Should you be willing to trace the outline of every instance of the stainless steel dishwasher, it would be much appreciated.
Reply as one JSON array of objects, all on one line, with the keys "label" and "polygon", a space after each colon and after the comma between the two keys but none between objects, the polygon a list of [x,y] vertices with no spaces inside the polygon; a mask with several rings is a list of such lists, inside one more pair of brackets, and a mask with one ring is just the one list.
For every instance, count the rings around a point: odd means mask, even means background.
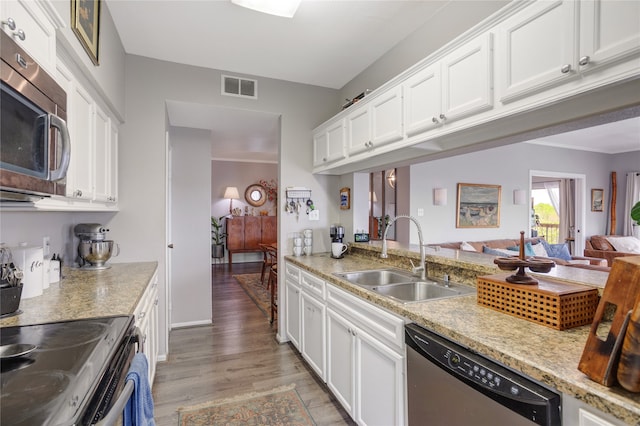
[{"label": "stainless steel dishwasher", "polygon": [[482,426],[561,425],[561,395],[525,377],[454,342],[414,324],[407,324],[405,328],[405,339],[407,347],[407,373],[408,417],[409,425],[449,426],[464,425]]}]

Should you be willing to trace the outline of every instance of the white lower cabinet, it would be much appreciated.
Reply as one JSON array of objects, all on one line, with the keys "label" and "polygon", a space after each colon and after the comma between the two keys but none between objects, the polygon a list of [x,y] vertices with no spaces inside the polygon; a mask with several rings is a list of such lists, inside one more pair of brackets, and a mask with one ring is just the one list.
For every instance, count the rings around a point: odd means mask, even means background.
[{"label": "white lower cabinet", "polygon": [[155,374],[158,355],[158,277],[156,272],[152,278],[149,284],[134,311],[135,321],[135,326],[140,330],[140,335],[142,352],[147,356],[149,368],[148,375],[150,384],[153,385]]},{"label": "white lower cabinet", "polygon": [[328,386],[337,399],[349,414],[359,425],[382,426],[405,424],[405,374],[404,319],[331,284],[287,262],[285,268],[286,334],[309,365]]}]

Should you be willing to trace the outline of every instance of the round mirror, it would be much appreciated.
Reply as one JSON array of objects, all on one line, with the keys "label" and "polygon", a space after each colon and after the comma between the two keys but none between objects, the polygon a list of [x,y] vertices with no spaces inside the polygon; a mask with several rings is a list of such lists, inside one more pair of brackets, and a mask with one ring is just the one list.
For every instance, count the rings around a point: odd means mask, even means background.
[{"label": "round mirror", "polygon": [[245,191],[245,200],[251,205],[255,207],[262,206],[266,201],[266,191],[263,186],[258,184],[254,184],[247,187]]}]

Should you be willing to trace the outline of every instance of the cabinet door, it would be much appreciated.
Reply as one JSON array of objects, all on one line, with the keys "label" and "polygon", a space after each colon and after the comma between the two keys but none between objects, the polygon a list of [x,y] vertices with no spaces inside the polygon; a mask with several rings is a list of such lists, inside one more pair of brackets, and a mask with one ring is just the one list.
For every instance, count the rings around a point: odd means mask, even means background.
[{"label": "cabinet door", "polygon": [[300,310],[301,302],[300,304],[301,294],[299,285],[289,279],[286,279],[285,284],[285,303],[286,315],[285,326],[287,335],[295,347],[300,351],[300,334],[301,330],[300,323]]},{"label": "cabinet door", "polygon": [[319,376],[325,382],[325,305],[321,302],[303,292],[302,291],[301,304],[302,333],[301,336],[301,354],[311,367]]},{"label": "cabinet door", "polygon": [[402,88],[399,84],[397,87],[393,88],[382,94],[377,96],[370,102],[371,120],[371,142],[373,147],[397,141],[403,138]]},{"label": "cabinet door", "polygon": [[490,109],[493,105],[493,75],[492,34],[488,33],[469,42],[445,57],[442,61],[442,114],[438,117],[446,122]]},{"label": "cabinet door", "polygon": [[87,199],[93,199],[94,146],[93,142],[94,106],[92,98],[80,85],[72,84],[71,92],[68,96],[68,125],[72,144],[67,183],[67,196],[76,198]]},{"label": "cabinet door", "polygon": [[324,129],[313,135],[313,147],[314,151],[313,158],[313,166],[320,166],[324,164],[329,161],[328,150],[328,135]]},{"label": "cabinet door", "polygon": [[331,308],[327,308],[327,370],[326,374],[328,387],[344,408],[352,417],[354,413],[355,383],[355,340],[353,331],[354,327],[345,319]]},{"label": "cabinet door", "polygon": [[262,236],[262,232],[261,217],[257,216],[244,216],[244,249],[260,249],[259,245],[261,242]]},{"label": "cabinet door", "polygon": [[344,119],[342,119],[328,127],[326,132],[327,138],[327,162],[337,161],[345,158],[345,149],[344,145],[345,139],[345,132]]},{"label": "cabinet door", "polygon": [[[56,67],[56,28],[47,15],[36,1],[3,0],[0,4],[1,19],[3,23],[2,28],[27,52],[42,66],[53,75]],[[11,30],[5,23],[10,17],[15,23],[15,30]],[[24,31],[24,40],[22,40],[16,35],[20,31]]]},{"label": "cabinet door", "polygon": [[368,106],[366,105],[357,109],[346,118],[347,122],[347,134],[348,154],[351,155],[365,151],[371,146],[370,129],[370,116]]},{"label": "cabinet door", "polygon": [[576,47],[576,10],[580,3],[572,0],[557,0],[555,1],[540,1],[526,8],[500,25],[500,67],[503,74],[502,79],[501,101],[504,103],[530,95],[562,83],[575,75],[577,54]]},{"label": "cabinet door", "polygon": [[108,201],[109,193],[111,158],[111,146],[110,142],[111,130],[111,125],[109,117],[97,105],[95,108],[95,141],[94,145],[95,151],[95,182],[94,199],[98,201]]},{"label": "cabinet door", "polygon": [[441,87],[440,64],[436,63],[420,71],[405,81],[404,86],[404,109],[405,131],[407,136],[412,136],[425,131],[439,125],[439,116],[441,112]]},{"label": "cabinet door", "polygon": [[119,131],[117,123],[111,120],[110,153],[110,164],[108,169],[109,191],[108,201],[117,202],[118,198],[118,153]]},{"label": "cabinet door", "polygon": [[244,248],[244,217],[231,217],[226,219],[227,245],[227,250],[238,250]]},{"label": "cabinet door", "polygon": [[403,357],[358,328],[356,332],[356,413],[355,420],[360,425],[404,425],[404,391],[403,368],[404,362]]},{"label": "cabinet door", "polygon": [[640,52],[640,1],[622,1],[588,0],[580,2],[580,50],[579,59],[580,71],[584,72],[597,69],[614,61],[621,60]]},{"label": "cabinet door", "polygon": [[273,243],[277,241],[277,216],[260,216],[261,222],[261,243],[266,244]]}]

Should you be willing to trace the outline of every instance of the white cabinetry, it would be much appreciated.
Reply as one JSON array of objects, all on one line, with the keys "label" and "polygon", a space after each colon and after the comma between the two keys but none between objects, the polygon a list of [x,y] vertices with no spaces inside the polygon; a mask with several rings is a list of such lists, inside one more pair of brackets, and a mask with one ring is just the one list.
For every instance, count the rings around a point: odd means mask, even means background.
[{"label": "white cabinetry", "polygon": [[0,9],[2,25],[2,29],[27,51],[45,70],[53,75],[55,71],[56,57],[56,26],[52,21],[49,10],[45,11],[42,6],[44,2],[20,0],[3,0],[0,4]]},{"label": "white cabinetry", "polygon": [[315,132],[313,140],[314,148],[314,153],[313,166],[320,166],[331,162],[340,160],[345,158],[345,120],[342,119]]},{"label": "white cabinetry", "polygon": [[158,355],[158,277],[156,271],[134,311],[135,321],[135,325],[140,331],[140,335],[142,351],[147,356],[149,367],[149,381],[152,386],[154,380]]},{"label": "white cabinetry", "polygon": [[488,33],[471,41],[447,55],[441,60],[426,67],[407,79],[403,84],[404,90],[405,131],[408,138],[430,129],[470,115],[490,109],[493,105],[493,75],[492,34]]},{"label": "white cabinetry", "polygon": [[102,205],[113,205],[117,200],[117,158],[118,126],[117,121],[111,118],[100,106],[92,95],[76,80],[71,72],[63,63],[59,62],[57,66],[58,72],[58,80],[67,93],[67,106],[68,124],[71,142],[71,155],[67,179],[67,197],[77,200],[83,200]]},{"label": "white cabinetry", "polygon": [[347,150],[349,155],[357,154],[374,148],[383,145],[403,139],[402,87],[400,85],[370,99],[365,105],[353,105],[356,109],[346,117],[347,125]]},{"label": "white cabinetry", "polygon": [[300,287],[300,270],[296,267],[286,262],[285,267],[285,307],[286,313],[285,324],[286,334],[294,346],[299,350],[301,349],[300,340],[301,333],[300,322],[301,296]]},{"label": "white cabinetry", "polygon": [[404,322],[403,318],[396,316],[333,286],[327,284],[327,384],[343,406],[360,425],[401,425],[405,423],[404,376],[405,369],[403,338]]},{"label": "white cabinetry", "polygon": [[596,70],[617,61],[624,60],[640,51],[640,3],[633,1],[588,0],[584,1],[566,0],[538,1],[499,25],[499,52],[501,76],[501,101],[505,103],[538,93],[576,78],[585,73]]},{"label": "white cabinetry", "polygon": [[300,350],[303,357],[323,381],[326,381],[325,370],[325,329],[325,281],[313,276],[305,271],[301,271],[300,275],[301,299],[300,303],[301,315],[301,343]]}]

